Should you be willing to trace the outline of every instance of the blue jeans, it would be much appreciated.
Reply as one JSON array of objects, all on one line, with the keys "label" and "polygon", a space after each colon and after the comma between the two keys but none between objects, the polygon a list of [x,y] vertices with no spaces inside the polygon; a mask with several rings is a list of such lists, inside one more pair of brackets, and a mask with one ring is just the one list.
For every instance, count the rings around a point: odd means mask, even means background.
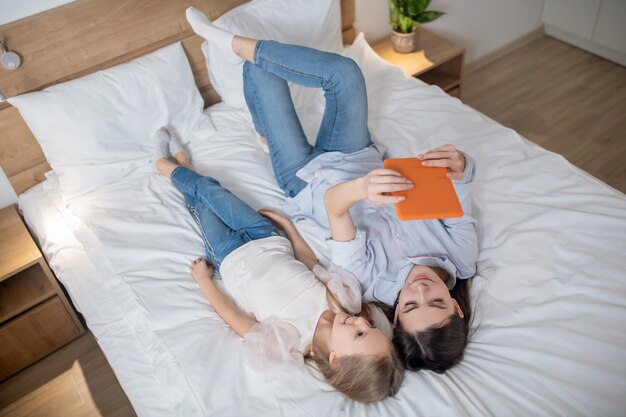
[{"label": "blue jeans", "polygon": [[250,241],[279,235],[277,228],[269,221],[229,191],[221,186],[218,181],[211,177],[204,177],[184,167],[178,167],[171,174],[171,182],[184,196],[189,210],[201,229],[207,256],[218,270],[224,258],[234,250]]},{"label": "blue jeans", "polygon": [[[351,153],[372,145],[367,125],[367,95],[363,76],[357,64],[352,60],[333,53],[329,53],[305,47],[278,43],[274,41],[258,41],[254,51],[254,65],[246,61],[243,68],[245,98],[257,132],[267,139],[273,169],[277,182],[286,195],[292,197],[296,195],[306,186],[305,182],[296,176],[296,172],[322,153],[332,151]],[[326,104],[319,132],[314,146],[309,145],[297,115],[289,92],[288,81],[308,87],[323,88]]]}]

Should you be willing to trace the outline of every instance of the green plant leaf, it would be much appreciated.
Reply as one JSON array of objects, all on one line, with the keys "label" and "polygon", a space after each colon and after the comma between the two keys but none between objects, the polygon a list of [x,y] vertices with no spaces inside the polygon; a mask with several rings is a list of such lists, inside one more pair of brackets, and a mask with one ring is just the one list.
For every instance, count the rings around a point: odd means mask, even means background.
[{"label": "green plant leaf", "polygon": [[406,14],[415,20],[420,14],[424,12],[430,0],[406,0],[405,5],[406,3]]},{"label": "green plant leaf", "polygon": [[398,31],[400,30],[400,24],[399,20],[401,16],[399,12],[397,4],[397,0],[389,0],[390,16],[390,24],[393,30]]},{"label": "green plant leaf", "polygon": [[420,23],[427,23],[435,20],[446,13],[438,11],[437,11],[429,11],[422,13],[416,20]]},{"label": "green plant leaf", "polygon": [[409,33],[413,31],[414,26],[414,22],[411,18],[406,16],[402,16],[400,21],[401,23],[401,32],[404,33]]}]

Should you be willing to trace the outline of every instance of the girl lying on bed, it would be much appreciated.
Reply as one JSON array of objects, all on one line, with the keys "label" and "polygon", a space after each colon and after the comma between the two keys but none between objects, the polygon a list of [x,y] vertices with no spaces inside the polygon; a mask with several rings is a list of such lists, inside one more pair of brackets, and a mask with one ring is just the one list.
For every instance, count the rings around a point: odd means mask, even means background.
[{"label": "girl lying on bed", "polygon": [[[316,276],[328,281],[330,273],[318,264],[314,253],[287,218],[269,210],[263,212],[283,229],[288,239],[280,236],[277,227],[225,189],[213,178],[200,176],[191,169],[188,157],[177,140],[171,140],[166,130],[160,129],[156,135],[158,146],[154,160],[159,173],[170,179],[173,185],[184,195],[189,211],[201,228],[209,263],[204,259],[198,259],[191,264],[191,272],[202,292],[218,314],[238,335],[244,338],[247,350],[257,348],[257,352],[247,355],[255,363],[265,364],[304,358],[316,363],[328,383],[354,400],[373,403],[396,393],[403,378],[403,368],[387,335],[369,324],[370,306],[364,306],[363,313],[357,316],[348,313]],[[252,313],[244,312],[217,288],[212,279],[214,266],[219,269],[225,287],[238,304]],[[356,305],[357,311],[361,309],[359,288],[354,292],[337,293],[338,298],[352,297],[349,304]],[[177,164],[168,160],[168,151],[175,155]]]},{"label": "girl lying on bed", "polygon": [[[401,359],[409,370],[426,369],[443,372],[461,360],[467,341],[471,313],[466,280],[474,275],[477,257],[476,221],[471,215],[470,183],[474,176],[474,162],[450,144],[418,156],[425,166],[447,166],[465,215],[457,219],[417,221],[399,221],[391,204],[401,201],[402,197],[389,196],[390,192],[410,189],[412,184],[395,171],[383,169],[383,150],[372,144],[367,125],[367,96],[363,76],[355,62],[339,55],[303,47],[240,37],[216,27],[199,10],[188,8],[187,18],[195,32],[213,44],[231,65],[243,62],[244,93],[257,133],[267,143],[276,180],[288,198],[284,211],[293,219],[308,218],[326,230],[330,229],[332,239],[328,241],[332,263],[351,272],[359,279],[365,302],[379,302],[388,306],[395,324],[394,343]],[[288,81],[308,87],[323,88],[327,102],[315,146],[310,146],[299,121],[289,92]]]}]

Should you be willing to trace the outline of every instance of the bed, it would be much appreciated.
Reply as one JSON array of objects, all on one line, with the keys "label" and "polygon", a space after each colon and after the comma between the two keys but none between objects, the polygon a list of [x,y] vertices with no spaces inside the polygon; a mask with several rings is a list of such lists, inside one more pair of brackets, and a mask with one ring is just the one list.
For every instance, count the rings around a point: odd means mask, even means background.
[{"label": "bed", "polygon": [[[377,58],[361,35],[357,37],[350,25],[341,24],[344,42],[351,45],[339,51],[359,63],[367,80],[370,128],[376,142],[385,146],[390,156],[410,156],[444,143],[452,143],[475,158],[479,170],[473,187],[474,212],[479,222],[480,257],[472,288],[475,315],[470,341],[463,362],[443,375],[428,372],[408,373],[398,395],[373,405],[357,404],[333,390],[305,367],[259,374],[242,364],[242,343],[207,304],[188,273],[188,263],[204,251],[200,234],[180,195],[146,164],[94,189],[68,198],[60,170],[51,171],[42,153],[24,145],[32,136],[13,107],[0,106],[0,126],[12,127],[13,136],[1,138],[0,162],[20,195],[19,206],[54,271],[92,331],[139,416],[389,416],[393,415],[482,416],[519,415],[618,416],[626,411],[626,255],[626,196],[568,163],[563,157],[542,149],[440,90],[411,78]],[[188,129],[187,141],[198,172],[214,176],[254,208],[281,208],[284,199],[272,176],[269,160],[256,141],[248,112],[237,103],[236,89],[230,90],[211,75],[226,100],[217,104],[200,52],[200,40],[184,34],[163,36],[153,48],[141,47],[104,59],[104,68],[181,39],[205,105]],[[307,137],[314,137],[323,106],[322,96],[302,89],[295,93]],[[303,221],[296,224],[324,263],[327,259],[323,233]],[[195,1],[195,5],[215,18],[240,2]],[[342,1],[342,19],[353,20],[353,3]],[[98,10],[97,1],[82,1],[71,7]],[[50,21],[68,7],[49,12]],[[79,77],[91,72],[88,67],[72,74]],[[158,13],[182,12],[182,5]],[[110,36],[125,23],[109,27]],[[32,26],[46,20],[43,13]],[[73,78],[62,74],[57,81]]]}]

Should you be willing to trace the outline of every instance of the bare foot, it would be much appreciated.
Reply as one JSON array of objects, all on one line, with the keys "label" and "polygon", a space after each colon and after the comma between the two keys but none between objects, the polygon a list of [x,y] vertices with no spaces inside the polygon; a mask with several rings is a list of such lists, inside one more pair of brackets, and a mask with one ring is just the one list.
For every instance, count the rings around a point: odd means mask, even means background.
[{"label": "bare foot", "polygon": [[168,179],[170,179],[172,173],[179,165],[173,162],[166,158],[163,157],[156,160],[155,165],[156,168],[159,173],[160,174]]},{"label": "bare foot", "polygon": [[211,280],[213,276],[214,272],[214,267],[207,259],[203,258],[198,258],[191,263],[190,268],[191,275],[198,284],[204,280]]},{"label": "bare foot", "polygon": [[192,164],[191,163],[189,156],[185,151],[182,151],[175,154],[174,157],[177,163],[182,166],[188,169],[193,171],[194,169]]}]

